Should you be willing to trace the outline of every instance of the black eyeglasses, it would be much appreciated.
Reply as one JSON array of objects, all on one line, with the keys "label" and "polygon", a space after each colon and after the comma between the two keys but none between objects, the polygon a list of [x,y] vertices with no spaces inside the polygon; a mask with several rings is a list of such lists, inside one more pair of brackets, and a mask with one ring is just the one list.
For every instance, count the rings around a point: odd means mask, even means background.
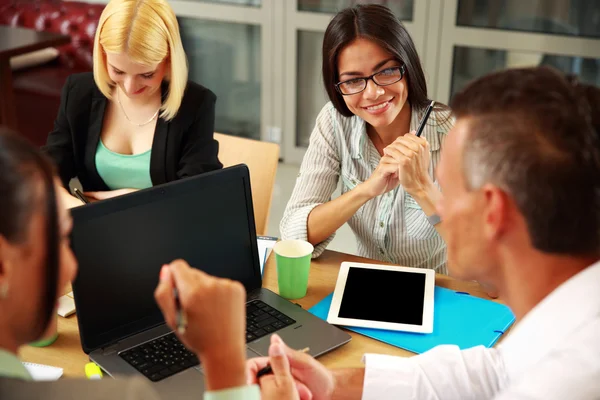
[{"label": "black eyeglasses", "polygon": [[337,83],[335,86],[339,93],[343,95],[351,95],[359,93],[366,89],[368,80],[373,80],[373,82],[379,86],[385,86],[393,84],[402,80],[406,69],[405,65],[393,67],[384,69],[375,73],[370,76],[366,77],[352,78],[352,79]]}]

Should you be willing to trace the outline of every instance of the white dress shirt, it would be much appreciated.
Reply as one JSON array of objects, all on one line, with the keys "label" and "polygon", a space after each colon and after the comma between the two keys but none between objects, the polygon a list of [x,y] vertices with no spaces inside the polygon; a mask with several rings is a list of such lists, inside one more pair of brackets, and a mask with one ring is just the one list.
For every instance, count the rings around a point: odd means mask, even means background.
[{"label": "white dress shirt", "polygon": [[[307,240],[307,223],[310,212],[316,207],[331,200],[340,180],[342,195],[371,177],[382,158],[367,134],[367,123],[359,116],[343,117],[329,101],[319,114],[292,194],[280,225],[282,238]],[[438,273],[446,273],[446,245],[419,205],[400,185],[394,190],[370,200],[357,210],[348,222],[357,239],[358,255],[405,266],[435,269]],[[432,111],[422,135],[429,143],[431,158],[429,174],[433,181],[445,139],[455,120],[445,112]],[[413,109],[409,128],[416,131],[422,113]],[[313,257],[318,257],[335,236],[331,236],[315,247]]]},{"label": "white dress shirt", "polygon": [[364,360],[366,366],[362,400],[387,399],[445,399],[465,400],[469,399],[520,400],[546,399],[567,400],[600,399],[600,262],[597,262],[564,283],[533,308],[513,329],[506,339],[496,348],[489,349],[481,346],[461,351],[455,346],[439,346],[426,353],[410,358],[403,358],[366,353]]}]

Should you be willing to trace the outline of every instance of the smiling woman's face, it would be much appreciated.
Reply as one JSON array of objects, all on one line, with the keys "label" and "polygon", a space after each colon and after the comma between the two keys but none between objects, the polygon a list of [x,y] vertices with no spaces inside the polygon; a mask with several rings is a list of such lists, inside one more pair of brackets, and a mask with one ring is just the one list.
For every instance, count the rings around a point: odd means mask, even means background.
[{"label": "smiling woman's face", "polygon": [[150,96],[159,90],[166,73],[166,61],[153,65],[145,65],[134,62],[126,53],[106,53],[107,68],[110,79],[118,85],[126,96],[133,99],[145,96]]},{"label": "smiling woman's face", "polygon": [[[375,128],[383,128],[389,126],[396,118],[406,103],[408,95],[408,90],[405,77],[396,83],[386,86],[378,86],[372,80],[368,81],[365,90],[356,94],[343,96],[344,101],[351,112],[365,120],[369,124]],[[366,77],[388,68],[401,66],[401,63],[381,47],[370,40],[359,38],[352,42],[340,52],[338,59],[338,74],[340,82],[359,77]]]}]

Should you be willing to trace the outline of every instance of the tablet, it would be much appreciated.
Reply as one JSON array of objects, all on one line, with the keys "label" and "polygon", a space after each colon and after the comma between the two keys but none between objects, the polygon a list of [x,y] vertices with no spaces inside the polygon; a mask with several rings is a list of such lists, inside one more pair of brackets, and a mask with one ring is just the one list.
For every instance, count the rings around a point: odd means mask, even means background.
[{"label": "tablet", "polygon": [[331,324],[421,333],[431,333],[433,329],[434,297],[435,270],[345,262],[341,266],[327,320]]}]

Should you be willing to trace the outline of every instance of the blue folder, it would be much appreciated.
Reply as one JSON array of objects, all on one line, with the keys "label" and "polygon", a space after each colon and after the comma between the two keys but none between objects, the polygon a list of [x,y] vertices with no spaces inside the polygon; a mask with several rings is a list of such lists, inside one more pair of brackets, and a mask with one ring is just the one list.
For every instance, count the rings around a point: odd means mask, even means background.
[{"label": "blue folder", "polygon": [[[461,349],[465,349],[480,345],[492,347],[500,337],[515,321],[515,317],[508,307],[502,304],[472,296],[463,292],[459,292],[436,286],[434,294],[434,321],[433,334],[423,334],[357,327],[344,327],[350,330],[403,349],[416,353],[423,353],[438,345],[447,344],[457,345]],[[321,319],[326,320],[331,304],[333,293],[308,310]]]}]

